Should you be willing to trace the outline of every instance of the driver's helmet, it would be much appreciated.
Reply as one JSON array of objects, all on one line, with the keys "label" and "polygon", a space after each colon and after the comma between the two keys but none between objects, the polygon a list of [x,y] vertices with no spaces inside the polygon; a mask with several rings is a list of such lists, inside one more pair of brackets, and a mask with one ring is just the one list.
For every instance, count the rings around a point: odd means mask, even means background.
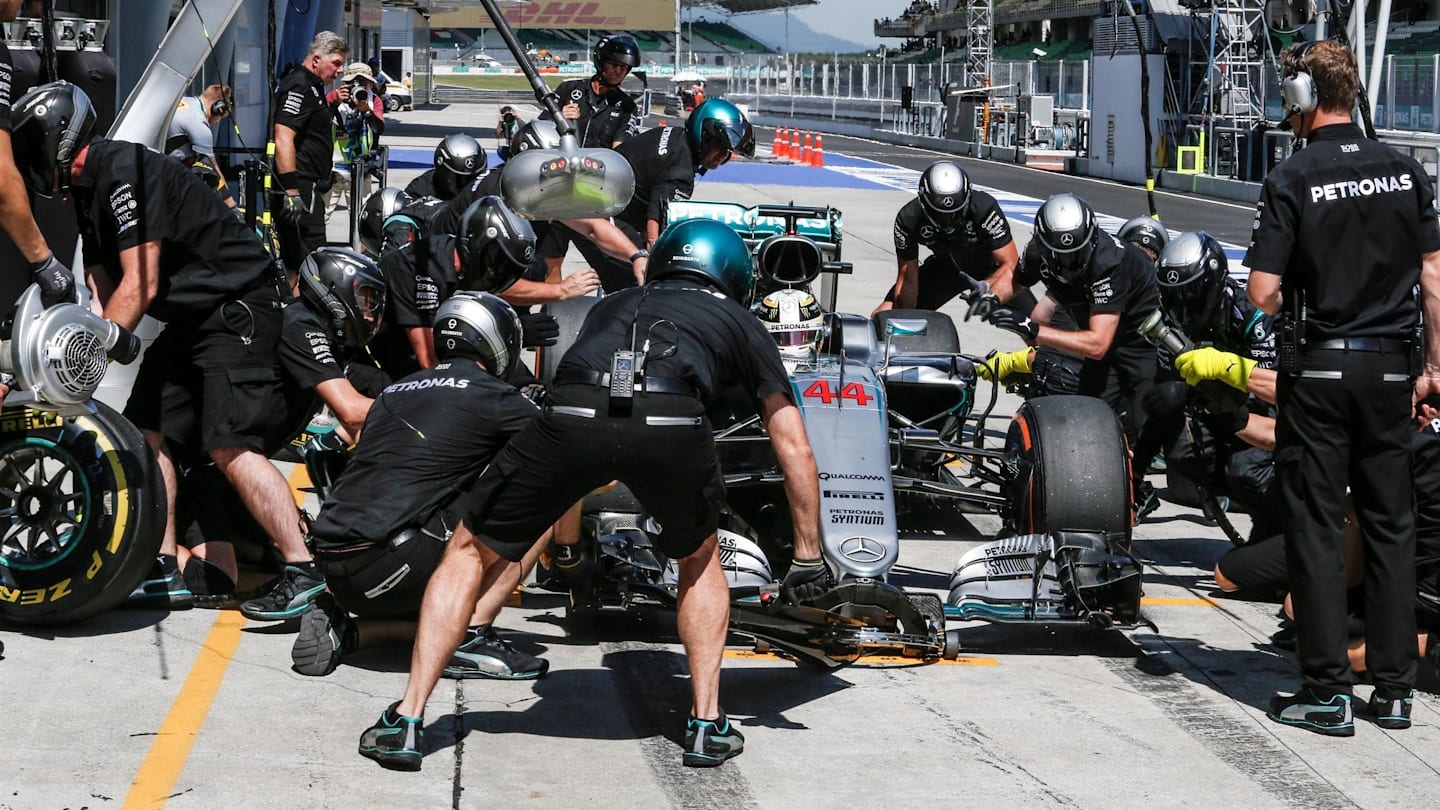
[{"label": "driver's helmet", "polygon": [[561,143],[561,136],[554,122],[546,120],[532,120],[521,126],[512,137],[510,144],[510,152],[511,156],[522,153],[531,149],[558,149]]},{"label": "driver's helmet", "polygon": [[756,144],[752,126],[741,110],[728,100],[716,98],[705,101],[693,110],[685,125],[685,133],[695,166],[701,167],[703,157],[710,145],[718,145],[727,150],[750,157],[754,156]]},{"label": "driver's helmet", "polygon": [[1093,211],[1085,201],[1074,194],[1064,193],[1051,196],[1037,211],[1034,229],[1035,238],[1039,241],[1042,259],[1064,281],[1076,281],[1088,271],[1097,243],[1098,229]]},{"label": "driver's helmet", "polygon": [[948,160],[934,162],[925,169],[920,178],[917,195],[922,211],[927,219],[943,234],[948,236],[954,233],[967,209],[971,196],[971,185],[967,175],[956,162]]},{"label": "driver's helmet", "polygon": [[359,235],[362,246],[369,255],[379,257],[385,244],[385,224],[388,219],[398,213],[412,202],[411,197],[401,189],[393,187],[387,187],[376,192],[367,199],[363,207],[359,227]]},{"label": "driver's helmet", "polygon": [[491,293],[472,291],[459,291],[440,305],[434,316],[433,335],[437,359],[445,360],[458,356],[470,357],[480,361],[492,375],[504,379],[514,371],[519,360],[522,332],[518,316],[508,303]]},{"label": "driver's helmet", "polygon": [[456,239],[456,248],[459,260],[457,279],[461,289],[501,293],[518,280],[535,259],[536,235],[530,223],[514,214],[499,196],[486,196],[472,203],[462,214]]},{"label": "driver's helmet", "polygon": [[298,274],[300,294],[317,313],[327,318],[338,344],[348,351],[355,351],[366,345],[382,325],[387,295],[383,273],[373,260],[352,249],[340,247],[321,247],[309,254],[301,263]]},{"label": "driver's helmet", "polygon": [[474,137],[463,133],[454,133],[446,136],[437,146],[434,155],[434,166],[433,183],[436,196],[449,200],[484,171],[487,164],[485,150]]},{"label": "driver's helmet", "polygon": [[647,273],[649,282],[657,282],[672,278],[687,278],[705,284],[742,306],[750,305],[754,289],[756,274],[753,257],[744,240],[729,227],[715,220],[695,219],[670,225],[651,246]]},{"label": "driver's helmet", "polygon": [[633,36],[626,34],[618,34],[601,38],[597,43],[592,51],[592,62],[597,75],[602,73],[602,66],[604,62],[609,61],[626,65],[632,69],[639,67],[641,63],[641,55],[638,43]]},{"label": "driver's helmet", "polygon": [[783,358],[791,360],[802,360],[810,358],[821,340],[824,327],[823,311],[813,295],[807,291],[796,289],[781,289],[767,294],[753,309],[779,347]]},{"label": "driver's helmet", "polygon": [[1160,220],[1147,216],[1139,216],[1126,221],[1115,234],[1120,240],[1137,246],[1148,252],[1152,260],[1156,260],[1169,242],[1168,231]]},{"label": "driver's helmet", "polygon": [[1224,250],[1215,238],[1204,232],[1185,232],[1173,239],[1161,253],[1157,266],[1157,279],[1163,310],[1180,328],[1197,332],[1215,323],[1220,309],[1228,277],[1228,262]]}]

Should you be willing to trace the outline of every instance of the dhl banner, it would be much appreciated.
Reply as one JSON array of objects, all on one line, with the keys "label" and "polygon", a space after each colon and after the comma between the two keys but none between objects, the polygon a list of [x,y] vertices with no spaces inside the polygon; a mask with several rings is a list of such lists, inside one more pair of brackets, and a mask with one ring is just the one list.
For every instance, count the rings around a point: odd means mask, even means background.
[{"label": "dhl banner", "polygon": [[[675,27],[675,0],[539,0],[503,8],[507,20],[513,28],[582,29],[642,31],[673,31]],[[430,22],[431,28],[493,28],[489,17],[478,5],[473,9],[433,14]]]}]

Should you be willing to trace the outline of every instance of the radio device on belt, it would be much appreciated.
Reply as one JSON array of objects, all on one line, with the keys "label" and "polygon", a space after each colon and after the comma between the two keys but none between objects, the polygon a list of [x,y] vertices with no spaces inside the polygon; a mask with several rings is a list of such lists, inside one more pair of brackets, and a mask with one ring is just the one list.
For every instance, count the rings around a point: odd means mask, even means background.
[{"label": "radio device on belt", "polygon": [[1301,372],[1299,356],[1301,348],[1305,341],[1305,324],[1306,312],[1303,289],[1296,289],[1290,294],[1276,328],[1276,336],[1278,355],[1278,369],[1281,374],[1297,375]]}]

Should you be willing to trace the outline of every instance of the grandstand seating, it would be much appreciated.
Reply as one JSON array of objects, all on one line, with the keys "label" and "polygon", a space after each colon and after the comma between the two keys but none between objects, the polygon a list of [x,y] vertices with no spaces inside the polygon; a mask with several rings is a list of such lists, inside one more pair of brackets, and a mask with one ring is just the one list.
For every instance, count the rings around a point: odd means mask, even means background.
[{"label": "grandstand seating", "polygon": [[737,53],[764,53],[772,49],[740,30],[726,23],[705,21],[698,21],[693,24],[693,32],[696,37],[703,37],[707,40]]}]

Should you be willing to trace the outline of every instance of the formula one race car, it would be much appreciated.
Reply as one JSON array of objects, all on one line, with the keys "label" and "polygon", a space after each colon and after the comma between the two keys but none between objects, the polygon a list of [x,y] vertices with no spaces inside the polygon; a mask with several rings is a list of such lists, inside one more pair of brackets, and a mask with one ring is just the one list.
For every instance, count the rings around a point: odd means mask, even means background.
[{"label": "formula one race car", "polygon": [[[1140,622],[1140,566],[1129,553],[1131,518],[1128,460],[1118,419],[1101,400],[1071,395],[1027,401],[1012,418],[1002,446],[985,429],[998,395],[992,385],[987,406],[975,416],[978,358],[960,352],[954,323],[937,311],[890,311],[871,318],[834,312],[834,277],[851,271],[839,258],[842,216],[835,209],[687,202],[670,204],[669,221],[698,217],[716,218],[740,232],[754,250],[762,284],[756,311],[779,341],[820,472],[822,549],[838,584],[812,603],[785,604],[775,588],[791,558],[791,529],[780,470],[758,416],[740,397],[711,407],[729,508],[720,530],[721,560],[732,585],[732,629],[802,661],[835,668],[876,652],[930,660],[957,654],[960,639],[946,619],[1130,627]],[[571,591],[578,608],[623,608],[639,602],[673,603],[676,571],[650,543],[643,509],[621,485],[585,501],[581,535],[601,565],[591,586]],[[965,553],[954,571],[947,605],[936,594],[905,592],[887,580],[901,553],[899,519],[911,510],[996,512],[1005,524],[1000,538]],[[549,307],[561,325],[562,344],[540,356],[540,377],[548,380],[593,299],[577,299]]]}]

